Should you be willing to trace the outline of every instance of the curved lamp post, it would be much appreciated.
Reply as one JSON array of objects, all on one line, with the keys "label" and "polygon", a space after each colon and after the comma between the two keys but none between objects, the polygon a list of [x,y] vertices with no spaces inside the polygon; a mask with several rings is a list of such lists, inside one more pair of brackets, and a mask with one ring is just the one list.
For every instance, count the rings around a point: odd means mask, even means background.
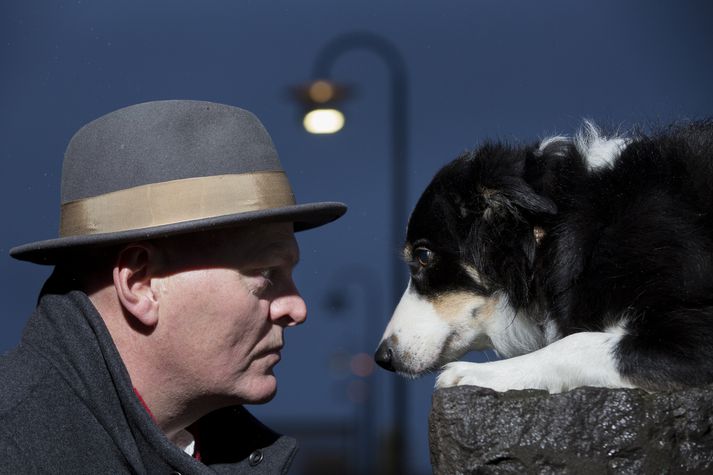
[{"label": "curved lamp post", "polygon": [[[408,115],[407,110],[408,84],[405,62],[396,47],[384,38],[367,32],[354,32],[337,37],[325,46],[316,57],[313,70],[314,82],[295,90],[297,97],[307,108],[303,124],[310,133],[334,133],[340,130],[344,124],[344,116],[338,108],[338,103],[348,97],[348,88],[341,86],[330,80],[332,67],[338,58],[349,51],[366,50],[374,53],[382,59],[389,68],[391,140],[391,232],[389,249],[394,253],[390,261],[391,273],[390,296],[391,308],[395,308],[403,291],[404,279],[403,266],[394,251],[402,247],[407,216],[407,143]],[[395,376],[393,398],[394,426],[394,473],[408,473],[407,461],[405,457],[407,394],[404,380]]]},{"label": "curved lamp post", "polygon": [[[383,311],[383,301],[382,290],[372,269],[361,266],[352,266],[342,269],[331,281],[339,283],[339,287],[334,287],[328,291],[328,301],[333,310],[342,311],[349,307],[352,300],[349,296],[349,289],[353,286],[359,288],[363,296],[364,321],[366,324],[361,335],[364,339],[362,348],[370,346],[373,342],[369,341],[373,334],[373,317]],[[364,399],[357,410],[357,425],[360,444],[355,463],[356,473],[361,474],[368,474],[379,473],[375,470],[376,462],[373,458],[378,451],[378,445],[374,439],[375,415],[375,402],[373,396],[374,375],[372,373],[375,363],[370,358],[371,367],[363,374],[358,374],[352,368],[352,374],[360,375],[365,385]]]}]

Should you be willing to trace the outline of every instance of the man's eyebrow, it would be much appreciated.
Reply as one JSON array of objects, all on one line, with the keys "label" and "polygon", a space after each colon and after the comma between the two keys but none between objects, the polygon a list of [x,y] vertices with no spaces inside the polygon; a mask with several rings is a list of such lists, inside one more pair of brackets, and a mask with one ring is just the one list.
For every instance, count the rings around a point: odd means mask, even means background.
[{"label": "man's eyebrow", "polygon": [[284,260],[294,266],[298,264],[300,259],[299,252],[296,245],[293,245],[282,242],[272,242],[254,249],[254,257],[260,259],[272,257],[276,256],[277,257]]}]

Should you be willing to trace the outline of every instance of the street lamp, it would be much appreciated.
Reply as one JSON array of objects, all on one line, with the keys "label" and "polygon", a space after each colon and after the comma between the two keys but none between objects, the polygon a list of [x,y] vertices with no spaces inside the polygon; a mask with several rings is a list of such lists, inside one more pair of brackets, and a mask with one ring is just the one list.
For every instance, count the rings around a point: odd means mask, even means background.
[{"label": "street lamp", "polygon": [[305,106],[303,122],[303,126],[309,133],[318,134],[334,134],[343,128],[345,121],[344,115],[338,108],[339,104],[347,97],[349,88],[334,83],[325,79],[319,79],[300,87],[293,88],[294,93],[299,102]]},{"label": "street lamp", "polygon": [[[312,77],[316,80],[295,90],[296,95],[305,107],[305,119],[303,123],[307,131],[313,133],[336,133],[345,123],[343,115],[339,119],[338,103],[348,96],[348,88],[330,80],[332,67],[336,60],[345,53],[354,50],[365,50],[374,53],[384,61],[389,70],[391,139],[391,233],[389,241],[391,275],[390,294],[391,308],[395,308],[401,296],[405,280],[402,262],[398,259],[395,250],[401,248],[404,239],[403,232],[407,217],[407,143],[408,115],[407,110],[408,84],[405,62],[396,47],[384,38],[368,32],[352,32],[335,38],[318,53],[314,65]],[[407,460],[405,456],[407,412],[408,403],[405,381],[397,377],[394,380],[393,402],[394,422],[394,473],[408,473]]]}]

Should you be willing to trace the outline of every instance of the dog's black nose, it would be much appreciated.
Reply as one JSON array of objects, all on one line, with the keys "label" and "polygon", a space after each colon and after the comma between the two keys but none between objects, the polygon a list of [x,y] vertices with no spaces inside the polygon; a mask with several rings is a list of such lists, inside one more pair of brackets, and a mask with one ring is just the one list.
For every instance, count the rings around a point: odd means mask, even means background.
[{"label": "dog's black nose", "polygon": [[375,362],[380,366],[385,369],[389,371],[395,371],[393,364],[393,351],[391,347],[390,348],[386,339],[379,346],[374,356]]}]

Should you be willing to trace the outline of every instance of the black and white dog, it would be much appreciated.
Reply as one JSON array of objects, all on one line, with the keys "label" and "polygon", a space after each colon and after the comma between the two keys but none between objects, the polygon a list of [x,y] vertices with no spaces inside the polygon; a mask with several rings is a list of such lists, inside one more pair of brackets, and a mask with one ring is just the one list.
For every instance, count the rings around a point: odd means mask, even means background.
[{"label": "black and white dog", "polygon": [[[410,282],[388,325],[375,356],[381,366],[409,377],[441,369],[436,386],[476,385],[499,390],[535,388],[558,392],[580,386],[627,387],[661,390],[713,383],[713,120],[674,126],[650,135],[606,137],[588,121],[574,138],[553,137],[523,148],[492,142],[445,165],[425,190],[410,217],[403,254],[411,272]],[[505,359],[485,363],[453,362],[468,351],[492,348]]]}]

